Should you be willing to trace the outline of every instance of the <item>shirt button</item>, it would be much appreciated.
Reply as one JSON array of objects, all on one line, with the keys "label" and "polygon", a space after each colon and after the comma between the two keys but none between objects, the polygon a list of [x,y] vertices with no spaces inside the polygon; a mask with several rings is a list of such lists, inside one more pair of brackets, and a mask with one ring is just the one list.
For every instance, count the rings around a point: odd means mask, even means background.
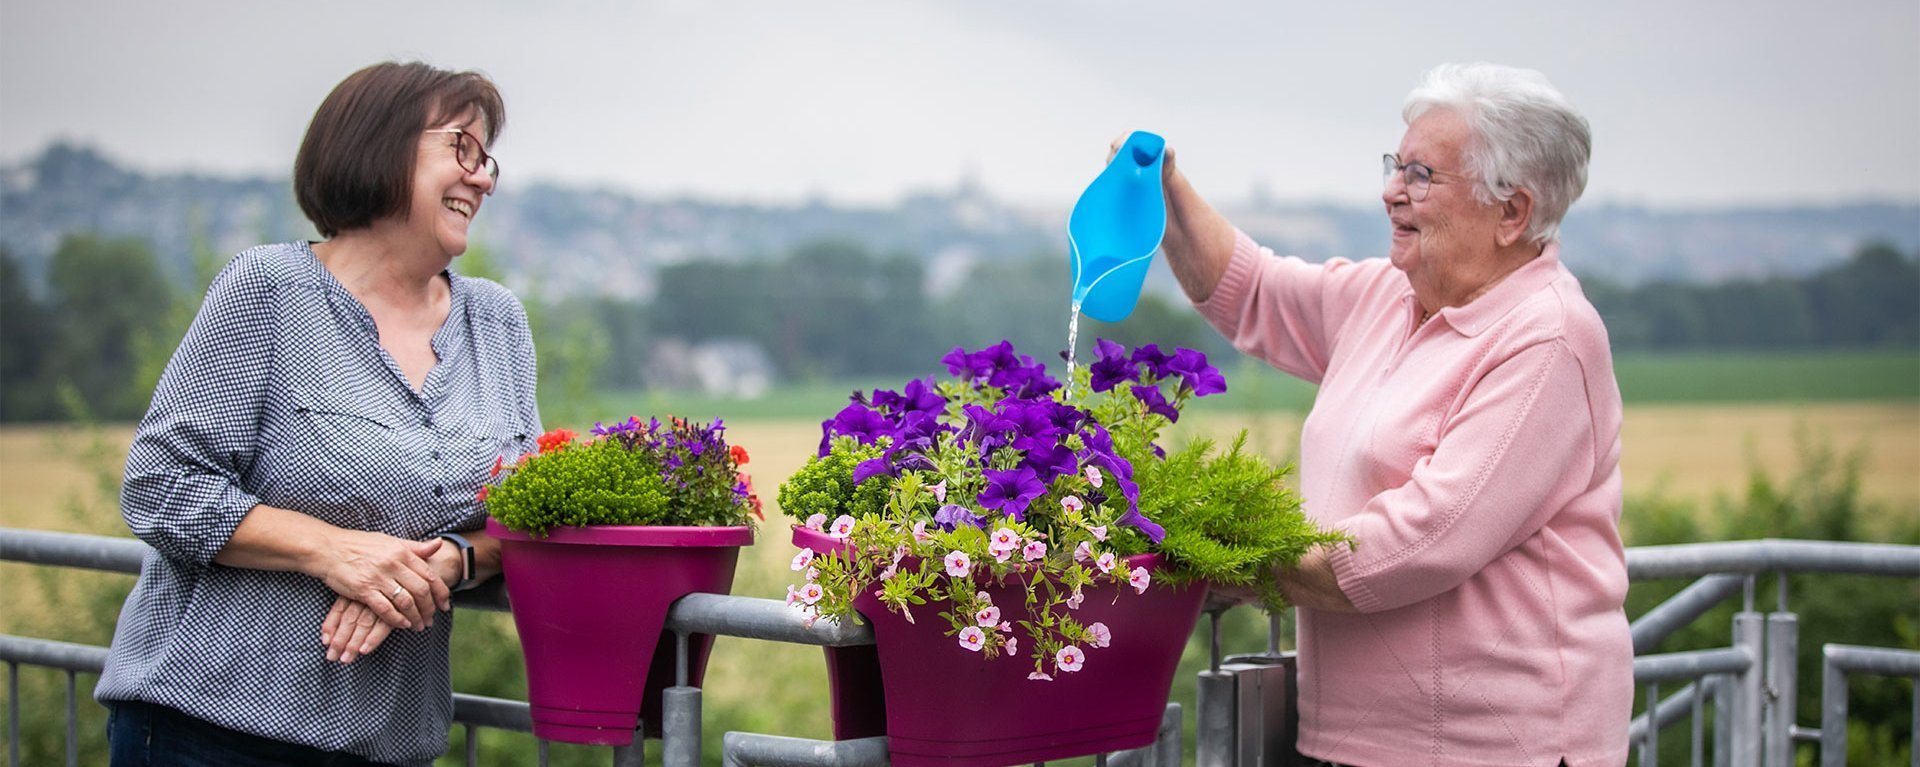
[{"label": "shirt button", "polygon": [[437,485],[434,489],[434,493],[436,497],[444,496],[445,492],[445,487],[442,485]]},{"label": "shirt button", "polygon": [[433,426],[433,422],[431,416],[424,416],[421,421],[423,427],[431,428]]},{"label": "shirt button", "polygon": [[430,453],[432,459],[437,460],[441,460],[443,456],[440,450],[435,450]]}]

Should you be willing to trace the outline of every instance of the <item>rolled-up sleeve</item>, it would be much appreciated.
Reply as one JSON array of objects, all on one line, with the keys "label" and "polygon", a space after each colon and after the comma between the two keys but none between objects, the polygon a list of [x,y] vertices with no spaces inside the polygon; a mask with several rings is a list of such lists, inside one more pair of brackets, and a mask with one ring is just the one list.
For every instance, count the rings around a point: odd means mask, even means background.
[{"label": "rolled-up sleeve", "polygon": [[1459,412],[1447,424],[1432,455],[1416,464],[1408,482],[1374,496],[1360,512],[1339,524],[1364,545],[1331,549],[1331,561],[1341,589],[1363,613],[1385,610],[1420,602],[1459,586],[1497,557],[1534,534],[1590,485],[1595,465],[1594,422],[1581,366],[1564,342],[1554,340],[1531,345],[1502,362],[1476,384]]},{"label": "rolled-up sleeve", "polygon": [[160,378],[149,410],[138,426],[129,452],[121,499],[122,513],[132,532],[171,560],[206,566],[226,544],[244,516],[260,501],[242,487],[242,478],[254,460],[260,422],[275,352],[274,286],[265,275],[237,261],[216,278],[190,328]]}]

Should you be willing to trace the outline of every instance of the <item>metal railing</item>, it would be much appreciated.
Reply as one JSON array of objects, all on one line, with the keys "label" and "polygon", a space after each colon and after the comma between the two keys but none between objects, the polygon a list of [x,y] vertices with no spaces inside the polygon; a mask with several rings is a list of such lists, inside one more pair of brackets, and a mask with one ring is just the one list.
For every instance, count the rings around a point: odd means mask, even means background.
[{"label": "metal railing", "polygon": [[[805,617],[779,600],[709,594],[689,594],[670,607],[665,627],[677,637],[676,685],[665,690],[661,718],[661,762],[670,767],[690,767],[701,763],[701,689],[688,685],[688,639],[693,633],[810,645],[839,647],[872,644],[870,628],[824,620],[808,626]],[[148,546],[135,539],[0,528],[0,561],[136,574]],[[78,764],[76,675],[102,671],[107,648],[23,637],[0,636],[0,657],[9,667],[9,765],[19,765],[19,665],[45,666],[66,671],[67,764]],[[724,737],[723,759],[727,765],[837,765],[853,767],[888,764],[885,737],[843,741],[822,741],[729,731]],[[474,733],[476,727],[531,733],[531,716],[526,702],[454,693],[454,722],[467,731],[465,764],[477,764]],[[1118,767],[1170,767],[1179,763],[1180,707],[1170,703],[1153,746],[1099,757],[1100,762]],[[508,610],[506,594],[498,581],[455,595],[454,604],[471,609]],[[612,763],[620,767],[644,764],[645,743],[637,731],[633,745],[612,748]],[[539,740],[539,762],[547,764],[547,743]]]},{"label": "metal railing", "polygon": [[[1696,581],[1632,623],[1635,682],[1646,687],[1646,710],[1632,720],[1629,736],[1642,767],[1658,764],[1660,733],[1684,719],[1690,722],[1690,763],[1698,767],[1708,758],[1705,712],[1709,700],[1714,710],[1711,757],[1716,767],[1791,767],[1796,742],[1817,742],[1822,766],[1844,766],[1847,753],[1847,673],[1864,673],[1910,677],[1916,682],[1913,728],[1920,733],[1920,652],[1830,644],[1821,649],[1826,658],[1821,728],[1805,728],[1796,723],[1798,695],[1799,620],[1789,607],[1789,574],[1840,574],[1920,579],[1920,546],[1765,539],[1761,540],[1640,547],[1627,550],[1629,579],[1637,582],[1696,577]],[[1741,593],[1741,610],[1734,615],[1730,647],[1654,654],[1661,640]],[[1771,575],[1776,583],[1776,610],[1763,614],[1756,609],[1756,580]],[[1662,683],[1688,682],[1669,697],[1660,697]],[[1919,749],[1913,763],[1920,767]]]},{"label": "metal railing", "polygon": [[[1656,764],[1661,731],[1690,718],[1694,766],[1707,757],[1704,709],[1714,707],[1711,757],[1716,766],[1792,765],[1794,741],[1819,741],[1823,766],[1845,764],[1848,674],[1874,674],[1912,677],[1920,689],[1920,652],[1830,644],[1824,647],[1823,718],[1818,730],[1794,724],[1799,621],[1787,608],[1787,574],[1818,573],[1920,578],[1920,547],[1808,541],[1762,540],[1632,548],[1627,551],[1629,578],[1635,582],[1694,577],[1696,581],[1632,623],[1635,683],[1647,686],[1647,710],[1632,721],[1629,736],[1644,766]],[[1199,674],[1196,703],[1196,757],[1200,765],[1287,764],[1294,755],[1293,657],[1280,651],[1280,621],[1272,619],[1267,654],[1222,658],[1219,636],[1220,609],[1208,611],[1213,630],[1209,669]],[[872,634],[863,626],[822,622],[809,627],[802,616],[778,600],[694,593],[673,604],[665,627],[678,637],[678,683],[665,691],[661,726],[661,763],[675,767],[701,763],[700,689],[687,684],[687,639],[692,633],[821,646],[870,645]],[[25,664],[66,670],[67,763],[77,764],[77,674],[102,670],[106,648],[0,635],[0,657],[9,668],[9,764],[19,765],[19,666]],[[132,539],[0,528],[0,560],[136,574],[147,545]],[[885,737],[832,742],[728,731],[723,738],[722,761],[730,767],[753,765],[886,765]],[[531,732],[527,703],[456,693],[454,719],[466,732],[466,764],[476,764],[476,728]],[[1662,640],[1737,594],[1743,594],[1743,609],[1735,616],[1730,647],[1653,654]],[[1154,745],[1098,758],[1116,767],[1155,767],[1181,763],[1181,708],[1170,703]],[[462,607],[505,611],[508,600],[497,582],[454,597]],[[1778,579],[1778,609],[1765,616],[1755,610],[1755,579],[1770,574]],[[642,765],[645,742],[637,737],[633,745],[611,750],[614,765]],[[1661,685],[1688,682],[1663,700]],[[1914,723],[1920,732],[1920,694],[1915,694]],[[539,742],[540,763],[546,763],[546,743]]]}]

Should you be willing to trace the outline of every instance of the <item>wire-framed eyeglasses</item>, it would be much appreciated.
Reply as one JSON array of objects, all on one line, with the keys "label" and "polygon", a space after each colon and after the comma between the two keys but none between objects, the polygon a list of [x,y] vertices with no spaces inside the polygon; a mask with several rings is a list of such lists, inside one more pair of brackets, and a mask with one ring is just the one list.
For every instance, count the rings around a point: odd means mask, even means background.
[{"label": "wire-framed eyeglasses", "polygon": [[442,129],[428,129],[426,133],[455,134],[455,158],[459,165],[469,173],[484,170],[493,181],[497,182],[499,177],[499,166],[496,160],[487,152],[479,139],[461,128],[444,128]]},{"label": "wire-framed eyeglasses", "polygon": [[1470,178],[1465,175],[1440,171],[1420,162],[1401,163],[1397,154],[1390,153],[1382,155],[1383,167],[1383,183],[1390,183],[1395,174],[1400,174],[1411,199],[1417,202],[1425,200],[1436,177],[1448,177],[1464,180]]}]

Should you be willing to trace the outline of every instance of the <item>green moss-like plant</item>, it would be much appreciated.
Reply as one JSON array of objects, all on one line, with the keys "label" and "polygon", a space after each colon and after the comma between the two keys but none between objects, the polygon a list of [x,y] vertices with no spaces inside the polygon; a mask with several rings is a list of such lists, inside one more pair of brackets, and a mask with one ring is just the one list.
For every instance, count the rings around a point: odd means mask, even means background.
[{"label": "green moss-like plant", "polygon": [[599,427],[593,440],[578,443],[570,430],[555,430],[539,437],[540,452],[510,467],[501,465],[502,481],[483,492],[482,499],[490,514],[508,528],[540,538],[556,527],[604,525],[657,526],[734,526],[751,524],[750,515],[758,516],[758,502],[737,466],[747,461],[744,451],[724,443],[720,421],[704,427],[677,421],[666,424],[632,418],[611,428]]}]

